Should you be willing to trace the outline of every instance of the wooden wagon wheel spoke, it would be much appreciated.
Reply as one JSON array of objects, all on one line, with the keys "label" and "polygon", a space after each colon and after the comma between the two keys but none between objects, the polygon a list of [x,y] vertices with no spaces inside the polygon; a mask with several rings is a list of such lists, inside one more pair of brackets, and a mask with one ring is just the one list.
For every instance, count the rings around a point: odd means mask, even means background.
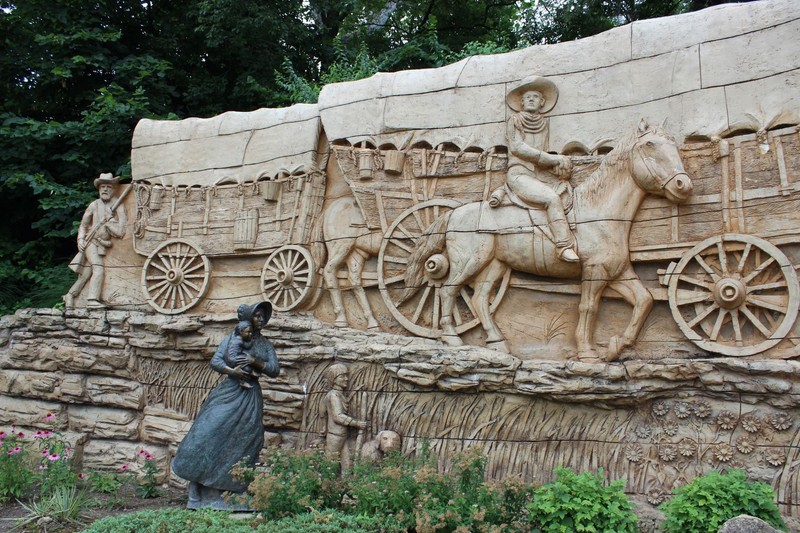
[{"label": "wooden wagon wheel spoke", "polygon": [[788,312],[784,297],[777,295],[757,295],[751,294],[747,296],[746,303],[766,309],[784,314]]},{"label": "wooden wagon wheel spoke", "polygon": [[695,304],[700,303],[711,300],[712,296],[711,292],[698,292],[689,296],[683,295],[677,303],[679,306]]},{"label": "wooden wagon wheel spoke", "polygon": [[753,313],[746,305],[741,308],[742,314],[760,331],[765,338],[771,337],[772,331],[763,324]]},{"label": "wooden wagon wheel spoke", "polygon": [[727,254],[723,246],[723,244],[721,241],[717,243],[717,248],[721,270],[722,275],[728,275],[728,265]]},{"label": "wooden wagon wheel spoke", "polygon": [[[420,286],[409,287],[405,286],[405,274],[409,266],[409,259],[423,239],[442,236],[427,235],[426,231],[441,216],[456,208],[460,204],[452,200],[434,199],[416,205],[401,213],[390,225],[384,234],[378,259],[378,285],[383,299],[392,316],[406,329],[418,336],[437,338],[441,335],[440,322],[442,318],[442,285],[447,273],[446,253],[434,254],[436,259],[426,258],[422,260],[425,270]],[[455,295],[456,303],[452,312],[457,333],[462,333],[480,324],[473,307],[469,289],[463,289]],[[490,312],[495,312],[510,282],[510,270],[493,292],[490,302]],[[428,271],[428,261],[433,263],[433,271]]]},{"label": "wooden wagon wheel spoke", "polygon": [[[726,355],[743,356],[760,353],[782,341],[792,328],[797,317],[800,297],[797,275],[791,263],[777,247],[758,237],[739,234],[726,234],[706,239],[687,252],[673,269],[669,281],[668,295],[673,317],[684,334],[698,346],[709,351]],[[709,283],[702,279],[707,274],[714,281]]]},{"label": "wooden wagon wheel spoke", "polygon": [[205,294],[208,286],[211,265],[205,253],[192,243],[179,238],[165,242],[153,251],[146,260],[142,272],[141,284],[145,297],[150,305],[159,312],[166,314],[179,314],[194,306]]},{"label": "wooden wagon wheel spoke", "polygon": [[691,328],[693,328],[704,320],[713,312],[720,307],[715,303],[708,307],[701,313],[700,313],[691,321],[687,324]]},{"label": "wooden wagon wheel spoke", "polygon": [[260,286],[263,297],[272,303],[276,311],[285,311],[301,308],[311,299],[316,282],[316,268],[310,252],[304,247],[293,245],[286,245],[275,250],[267,259],[262,270]]},{"label": "wooden wagon wheel spoke", "polygon": [[742,255],[737,266],[737,272],[739,273],[743,272],[743,270],[752,248],[752,243],[747,243],[742,253]]}]

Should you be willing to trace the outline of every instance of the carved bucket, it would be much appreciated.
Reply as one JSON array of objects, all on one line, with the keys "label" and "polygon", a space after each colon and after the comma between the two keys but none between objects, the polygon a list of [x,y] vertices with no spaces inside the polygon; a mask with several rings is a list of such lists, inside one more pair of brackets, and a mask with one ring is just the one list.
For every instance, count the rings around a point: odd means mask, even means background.
[{"label": "carved bucket", "polygon": [[281,182],[275,181],[266,181],[261,183],[263,198],[268,201],[277,201],[280,191]]},{"label": "carved bucket", "polygon": [[372,150],[358,150],[358,156],[359,178],[362,180],[372,179],[373,167],[373,158],[374,156]]},{"label": "carved bucket", "polygon": [[241,250],[251,250],[254,248],[258,234],[259,212],[257,208],[239,212],[234,223],[234,249],[238,251]]},{"label": "carved bucket", "polygon": [[389,150],[385,152],[385,158],[384,169],[387,174],[398,175],[402,173],[405,160],[405,154],[398,150]]}]

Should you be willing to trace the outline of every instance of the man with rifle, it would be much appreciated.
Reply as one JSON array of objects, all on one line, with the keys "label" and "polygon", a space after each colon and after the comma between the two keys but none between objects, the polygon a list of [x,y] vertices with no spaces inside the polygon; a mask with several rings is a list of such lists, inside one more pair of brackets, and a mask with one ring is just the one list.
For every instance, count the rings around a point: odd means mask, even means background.
[{"label": "man with rifle", "polygon": [[88,206],[82,218],[78,233],[77,242],[79,251],[68,267],[78,274],[78,278],[64,298],[65,308],[73,308],[74,298],[79,295],[88,282],[87,299],[87,307],[104,307],[100,299],[104,278],[104,257],[112,244],[112,238],[122,238],[125,233],[125,227],[127,222],[125,209],[121,204],[125,194],[114,200],[114,195],[119,185],[119,177],[115,177],[110,173],[103,173],[93,182],[100,196]]}]

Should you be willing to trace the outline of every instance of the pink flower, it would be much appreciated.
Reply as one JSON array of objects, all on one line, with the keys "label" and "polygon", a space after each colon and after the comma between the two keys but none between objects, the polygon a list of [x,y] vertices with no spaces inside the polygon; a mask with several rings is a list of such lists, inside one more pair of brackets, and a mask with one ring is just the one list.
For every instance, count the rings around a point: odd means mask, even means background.
[{"label": "pink flower", "polygon": [[48,469],[47,465],[39,465],[38,468],[40,470],[44,470]]},{"label": "pink flower", "polygon": [[127,471],[129,467],[128,466],[127,464],[124,464],[118,468],[120,469],[118,470],[123,471]]},{"label": "pink flower", "polygon": [[4,439],[7,435],[8,434],[4,431],[0,431],[0,440]]},{"label": "pink flower", "polygon": [[48,412],[46,416],[45,415],[44,420],[49,422],[54,420],[55,418],[55,417],[52,413]]},{"label": "pink flower", "polygon": [[78,479],[82,479],[81,480],[85,479],[85,475],[82,473],[78,473],[77,475]]},{"label": "pink flower", "polygon": [[70,453],[72,450],[72,448],[70,447],[66,447],[65,450],[66,453]]},{"label": "pink flower", "polygon": [[59,458],[60,460],[60,455],[56,453],[55,453],[48,455],[48,460],[51,461],[57,461]]},{"label": "pink flower", "polygon": [[22,432],[18,432],[17,435],[18,438],[23,439],[25,438],[25,434]]},{"label": "pink flower", "polygon": [[145,459],[148,460],[152,460],[154,459],[154,455],[149,453],[148,452],[145,456]]},{"label": "pink flower", "polygon": [[36,431],[34,435],[33,434],[33,439],[38,439],[42,437],[42,432],[40,431]]},{"label": "pink flower", "polygon": [[49,430],[47,430],[42,433],[42,437],[49,437],[53,435],[53,432]]},{"label": "pink flower", "polygon": [[45,456],[49,455],[50,452],[49,449],[45,449],[42,451],[42,455]]},{"label": "pink flower", "polygon": [[13,455],[21,452],[22,450],[22,448],[18,446],[7,452],[7,455]]},{"label": "pink flower", "polygon": [[141,449],[138,453],[138,455],[143,456],[144,456],[148,453],[143,449]]}]

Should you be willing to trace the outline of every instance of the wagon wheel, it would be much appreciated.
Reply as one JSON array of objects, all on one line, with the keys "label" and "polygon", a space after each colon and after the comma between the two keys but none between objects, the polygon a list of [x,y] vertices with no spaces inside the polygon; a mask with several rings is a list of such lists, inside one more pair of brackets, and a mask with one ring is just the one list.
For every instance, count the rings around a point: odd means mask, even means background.
[{"label": "wagon wheel", "polygon": [[734,356],[746,356],[759,353],[779,343],[793,326],[798,313],[798,281],[796,273],[788,258],[776,247],[763,239],[749,235],[726,234],[707,239],[697,245],[684,255],[670,276],[668,295],[673,316],[683,333],[698,346],[711,352]]},{"label": "wagon wheel", "polygon": [[287,245],[278,249],[269,256],[264,265],[261,277],[261,287],[264,298],[272,303],[274,309],[281,311],[288,311],[299,307],[306,303],[313,294],[316,283],[316,270],[312,256],[306,248],[294,245]]},{"label": "wagon wheel", "polygon": [[[441,309],[440,291],[447,275],[447,260],[442,254],[436,254],[424,259],[426,272],[423,285],[411,291],[411,296],[406,291],[404,277],[409,257],[420,242],[424,232],[431,226],[436,219],[459,206],[459,202],[443,199],[434,199],[416,205],[404,211],[389,227],[383,237],[378,258],[378,285],[385,304],[395,319],[409,331],[419,336],[431,338],[440,338],[442,331],[440,327]],[[458,334],[466,332],[480,323],[471,301],[473,289],[465,285],[459,293],[453,314],[455,328]],[[494,312],[504,295],[510,281],[510,269],[499,285],[490,306],[490,312]]]},{"label": "wagon wheel", "polygon": [[207,289],[210,275],[210,262],[204,252],[195,245],[183,239],[167,240],[149,255],[142,270],[142,287],[148,303],[159,312],[165,314],[180,314],[195,305],[204,295]]}]

